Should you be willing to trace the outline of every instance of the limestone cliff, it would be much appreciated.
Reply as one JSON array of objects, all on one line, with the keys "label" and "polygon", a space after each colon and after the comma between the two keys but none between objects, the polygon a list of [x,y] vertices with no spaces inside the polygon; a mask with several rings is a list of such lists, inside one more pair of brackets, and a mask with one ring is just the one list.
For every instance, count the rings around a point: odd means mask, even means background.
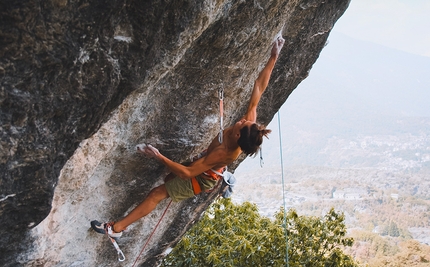
[{"label": "limestone cliff", "polygon": [[[145,142],[151,143],[167,156],[179,162],[204,149],[218,132],[218,89],[225,88],[225,126],[231,125],[244,113],[254,80],[268,59],[272,41],[281,29],[286,42],[258,111],[260,123],[267,124],[292,91],[305,78],[326,42],[330,30],[349,4],[349,0],[279,0],[255,1],[123,0],[25,0],[21,1],[3,0],[0,4],[0,75],[1,79],[0,102],[1,107],[0,156],[0,266],[117,266],[116,253],[107,238],[88,230],[91,219],[109,220],[121,217],[144,198],[150,189],[161,182],[167,170],[158,163],[136,155],[134,145]],[[171,206],[165,218],[138,262],[141,266],[155,266],[168,248],[173,247],[218,194],[214,191]],[[131,227],[119,242],[127,258],[121,266],[131,266],[166,205],[165,200],[153,213]]]}]

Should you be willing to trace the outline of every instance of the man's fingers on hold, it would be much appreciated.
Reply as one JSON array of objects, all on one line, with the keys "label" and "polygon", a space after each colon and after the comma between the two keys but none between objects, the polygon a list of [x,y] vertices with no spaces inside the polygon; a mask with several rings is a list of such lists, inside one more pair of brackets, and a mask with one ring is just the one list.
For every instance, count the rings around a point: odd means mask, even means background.
[{"label": "man's fingers on hold", "polygon": [[146,145],[147,144],[140,144],[136,146],[136,149],[139,151],[143,151],[145,149]]}]

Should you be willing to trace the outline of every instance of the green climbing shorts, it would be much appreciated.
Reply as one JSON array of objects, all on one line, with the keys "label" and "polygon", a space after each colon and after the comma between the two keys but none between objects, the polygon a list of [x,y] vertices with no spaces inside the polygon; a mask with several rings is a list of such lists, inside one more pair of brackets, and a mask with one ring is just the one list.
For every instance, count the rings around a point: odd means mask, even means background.
[{"label": "green climbing shorts", "polygon": [[[170,197],[174,202],[178,202],[194,196],[194,193],[192,185],[191,179],[184,180],[177,176],[176,177],[166,182],[165,186]],[[217,182],[216,180],[204,178],[200,176],[196,176],[196,179],[200,185],[202,192],[211,189],[215,186]]]}]

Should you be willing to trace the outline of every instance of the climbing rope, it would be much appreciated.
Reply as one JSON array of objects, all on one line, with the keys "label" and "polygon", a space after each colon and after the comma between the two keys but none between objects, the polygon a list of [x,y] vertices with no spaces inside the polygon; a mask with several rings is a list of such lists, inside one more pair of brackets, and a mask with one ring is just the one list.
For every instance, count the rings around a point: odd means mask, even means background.
[{"label": "climbing rope", "polygon": [[285,232],[286,248],[286,265],[287,267],[289,266],[288,255],[288,236],[287,232],[286,215],[286,205],[285,186],[284,173],[283,162],[282,143],[281,123],[280,117],[280,113],[278,110],[278,119],[279,139],[280,151],[281,171],[282,181],[283,201],[283,205],[284,213],[283,224]]},{"label": "climbing rope", "polygon": [[223,104],[224,94],[224,90],[223,86],[219,89],[218,96],[219,94],[219,98],[220,118],[220,130],[218,138],[220,144],[221,143],[223,142],[223,129],[224,131],[223,124]]},{"label": "climbing rope", "polygon": [[262,152],[262,144],[260,147],[260,152],[259,150],[260,154],[260,167],[263,168],[264,162]]},{"label": "climbing rope", "polygon": [[142,249],[139,254],[132,266],[134,267],[137,262],[139,259],[144,250],[148,244],[150,240],[155,232],[159,225],[166,213],[168,209],[172,202],[172,200],[170,200],[170,201],[166,207],[162,215],[159,220],[154,229],[148,238]]}]

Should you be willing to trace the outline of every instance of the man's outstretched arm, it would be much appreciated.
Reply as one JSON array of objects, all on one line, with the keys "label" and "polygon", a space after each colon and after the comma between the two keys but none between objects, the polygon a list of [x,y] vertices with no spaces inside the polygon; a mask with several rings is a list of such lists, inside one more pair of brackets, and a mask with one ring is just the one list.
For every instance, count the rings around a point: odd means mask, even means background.
[{"label": "man's outstretched arm", "polygon": [[254,84],[253,90],[247,111],[243,118],[249,121],[256,122],[257,115],[256,110],[261,97],[267,87],[274,67],[280,52],[283,46],[285,41],[282,37],[278,37],[278,38],[273,44],[270,57],[264,68],[260,73]]},{"label": "man's outstretched arm", "polygon": [[220,155],[220,153],[212,153],[195,161],[189,166],[185,166],[179,163],[173,161],[163,155],[154,147],[150,145],[139,145],[137,148],[138,152],[147,156],[158,160],[166,166],[173,173],[179,177],[183,179],[190,179],[217,165],[223,158],[223,155]]}]

